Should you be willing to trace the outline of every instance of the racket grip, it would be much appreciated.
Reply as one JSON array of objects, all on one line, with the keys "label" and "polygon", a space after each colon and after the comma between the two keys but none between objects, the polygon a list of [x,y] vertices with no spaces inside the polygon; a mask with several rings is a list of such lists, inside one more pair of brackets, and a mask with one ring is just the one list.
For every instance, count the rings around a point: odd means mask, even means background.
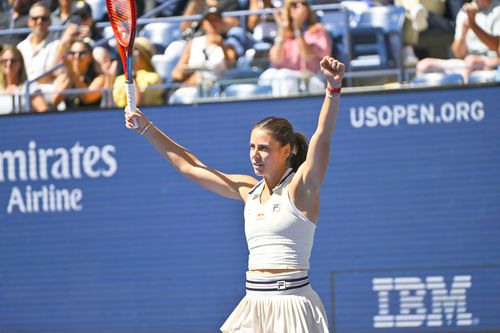
[{"label": "racket grip", "polygon": [[[126,83],[126,87],[127,103],[129,107],[129,111],[131,112],[135,112],[136,108],[135,93],[135,89],[133,81],[129,83],[127,81]],[[133,119],[133,128],[135,129],[139,127],[139,125],[136,119]]]}]

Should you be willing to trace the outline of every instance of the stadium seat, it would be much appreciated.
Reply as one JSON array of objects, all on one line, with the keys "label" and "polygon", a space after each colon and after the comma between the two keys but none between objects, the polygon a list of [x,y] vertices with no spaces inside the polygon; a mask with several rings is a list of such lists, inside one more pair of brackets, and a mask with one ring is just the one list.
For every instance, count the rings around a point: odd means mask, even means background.
[{"label": "stadium seat", "polygon": [[169,97],[169,104],[190,104],[200,97],[199,94],[199,88],[197,87],[182,87],[178,89]]},{"label": "stadium seat", "polygon": [[427,74],[419,75],[412,79],[410,83],[413,85],[427,85],[431,86],[444,85],[460,85],[464,83],[463,77],[459,74],[455,74],[433,73],[429,73]]},{"label": "stadium seat", "polygon": [[333,44],[333,56],[338,59],[349,65],[350,61],[350,33],[349,18],[351,14],[348,10],[344,10],[340,11],[319,11],[318,14],[323,25],[332,38]]},{"label": "stadium seat", "polygon": [[113,30],[111,26],[109,26],[111,25],[107,26],[102,30],[103,36],[104,38],[108,40],[107,42],[108,46],[112,49],[116,49],[117,45],[116,38],[115,38]]},{"label": "stadium seat", "polygon": [[[378,7],[371,7],[362,13],[356,26],[351,29],[351,51],[352,57],[351,70],[358,70],[383,69],[396,68],[402,70],[402,58],[401,54],[402,46],[402,34],[405,15],[405,9],[402,7],[390,6],[382,6]],[[379,58],[375,62],[374,58]]]},{"label": "stadium seat", "polygon": [[233,81],[244,80],[255,79],[255,83],[258,80],[259,76],[263,73],[263,69],[259,67],[255,67],[241,68],[234,68],[227,70],[225,74],[218,80],[221,81]]},{"label": "stadium seat", "polygon": [[171,73],[178,61],[178,58],[170,58],[167,56],[163,54],[157,54],[152,57],[151,61],[156,71],[165,82],[169,82],[171,79]]},{"label": "stadium seat", "polygon": [[345,0],[347,1],[341,1],[341,5],[345,7],[349,12],[349,23],[351,27],[355,27],[358,23],[361,17],[362,13],[363,13],[369,9],[369,4],[365,2],[361,1],[355,1],[349,0],[351,1]]},{"label": "stadium seat", "polygon": [[495,70],[484,70],[480,71],[473,71],[469,77],[468,82],[469,83],[485,83],[496,82],[497,78],[497,71]]},{"label": "stadium seat", "polygon": [[226,87],[223,91],[221,95],[223,97],[251,98],[257,96],[272,96],[272,87],[269,85],[247,84],[233,84]]},{"label": "stadium seat", "polygon": [[156,22],[147,24],[140,30],[140,36],[146,37],[151,42],[155,45],[157,53],[163,53],[166,49],[168,45],[172,42],[176,40],[181,39],[181,33],[180,28],[178,22]]},{"label": "stadium seat", "polygon": [[92,16],[95,21],[101,21],[107,18],[107,9],[105,0],[84,0],[88,3],[92,10]]}]

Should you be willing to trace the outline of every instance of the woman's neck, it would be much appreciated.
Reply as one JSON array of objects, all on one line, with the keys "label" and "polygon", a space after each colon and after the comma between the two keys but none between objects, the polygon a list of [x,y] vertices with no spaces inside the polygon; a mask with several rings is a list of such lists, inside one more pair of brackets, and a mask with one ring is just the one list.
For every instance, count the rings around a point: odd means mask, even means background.
[{"label": "woman's neck", "polygon": [[265,186],[264,190],[266,190],[270,192],[268,193],[272,193],[272,191],[279,183],[285,175],[285,174],[288,169],[288,167],[283,168],[285,169],[280,170],[280,172],[276,172],[275,174],[267,176],[264,176],[264,180]]}]

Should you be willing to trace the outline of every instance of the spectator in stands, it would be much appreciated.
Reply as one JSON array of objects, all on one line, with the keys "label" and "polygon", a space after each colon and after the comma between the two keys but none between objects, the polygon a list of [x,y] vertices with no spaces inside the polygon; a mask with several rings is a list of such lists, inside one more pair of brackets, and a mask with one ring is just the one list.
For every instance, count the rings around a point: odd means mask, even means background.
[{"label": "spectator in stands", "polygon": [[418,43],[419,33],[425,31],[428,27],[428,21],[430,13],[443,17],[446,11],[446,0],[394,0],[394,5],[404,7],[406,10],[406,16],[403,31],[403,40],[404,44],[403,53],[403,58],[405,66],[414,66],[419,61],[415,53],[414,48]]},{"label": "spectator in stands", "polygon": [[[273,41],[276,36],[277,32],[277,25],[273,15],[271,14],[262,14],[260,15],[249,15],[247,25],[249,31],[253,33],[254,39],[258,41]],[[270,8],[274,8],[271,0],[250,0],[249,5],[249,10],[260,10]]]},{"label": "spectator in stands", "polygon": [[[92,54],[92,46],[87,42],[80,38],[70,45],[69,50],[62,60],[64,64],[65,71],[58,76],[54,82],[54,92],[52,98],[52,104],[59,110],[67,110],[74,107],[91,106],[99,106],[101,98],[101,93],[100,89],[106,88],[104,75],[97,73],[96,68]],[[89,90],[81,93],[66,94],[64,91],[68,89],[76,89]]]},{"label": "spectator in stands", "polygon": [[[23,94],[25,88],[24,83],[27,79],[27,75],[25,66],[21,52],[14,45],[4,45],[4,46],[0,54],[0,94],[9,95]],[[48,105],[43,96],[37,88],[36,83],[31,87],[31,108],[37,112],[43,112],[48,111]],[[25,101],[22,97],[20,101]]]},{"label": "spectator in stands", "polygon": [[[184,13],[185,16],[193,15],[202,14],[207,12],[209,8],[216,7],[218,12],[221,13],[227,11],[235,11],[240,9],[240,4],[238,0],[190,0],[188,4]],[[221,34],[227,34],[231,28],[239,26],[240,22],[238,17],[225,17],[222,19],[221,30]],[[187,34],[187,30],[197,30],[199,27],[200,21],[191,22],[193,21],[183,21],[181,24],[181,30]]]},{"label": "spectator in stands", "polygon": [[69,21],[71,16],[72,4],[73,0],[58,0],[59,5],[55,11],[51,13],[52,24],[55,26],[60,26],[65,25],[70,22]]},{"label": "spectator in stands", "polygon": [[[155,46],[143,37],[137,37],[134,43],[135,50],[133,63],[134,65],[135,98],[138,105],[161,105],[164,101],[163,94],[163,90],[161,87],[155,88],[149,88],[154,85],[158,85],[162,83],[161,77],[157,74],[151,61],[152,57],[155,53]],[[125,75],[121,75],[116,78],[113,87],[113,99],[116,106],[120,107],[124,107],[127,105],[125,84]]]},{"label": "spectator in stands", "polygon": [[[81,39],[92,46],[93,49],[96,41],[102,39],[102,35],[97,29],[94,21],[92,17],[92,10],[89,4],[82,0],[78,0],[72,4],[71,14],[65,30],[60,38],[60,41],[57,50],[56,60],[52,65],[56,65],[65,55],[71,44],[77,39]],[[99,47],[103,47],[110,52],[106,45]]]},{"label": "spectator in stands", "polygon": [[[299,79],[306,81],[309,86],[307,90],[316,92],[316,88],[323,89],[322,81],[315,76],[318,72],[320,59],[332,53],[332,42],[328,33],[322,24],[318,22],[316,15],[310,7],[310,3],[306,0],[288,0],[285,4],[282,15],[276,13],[275,18],[278,25],[278,34],[269,53],[271,65],[274,67],[263,72],[263,78],[269,78],[290,79],[289,82],[297,81]],[[288,87],[292,90],[297,89],[293,87]]]},{"label": "spectator in stands", "polygon": [[[10,29],[23,28],[28,27],[28,22],[29,10],[31,6],[36,0],[8,0],[8,3],[4,4],[2,9],[0,12],[0,29]],[[6,44],[17,45],[21,41],[27,37],[27,34],[19,34],[15,33],[17,34],[0,35],[0,44]]]},{"label": "spectator in stands", "polygon": [[70,22],[78,26],[78,37],[84,39],[90,43],[94,43],[99,40],[103,38],[102,34],[98,30],[95,24],[92,14],[92,9],[89,4],[82,0],[78,0],[72,4],[72,8]]},{"label": "spectator in stands", "polygon": [[101,107],[113,107],[113,101],[112,90],[116,75],[118,75],[118,69],[119,69],[117,60],[112,58],[111,53],[104,47],[99,46],[94,48],[92,54],[94,59],[96,68],[96,73],[104,75],[104,87],[109,88],[106,90],[104,90],[101,99]]},{"label": "spectator in stands", "polygon": [[[48,70],[53,67],[55,58],[57,53],[57,48],[58,42],[53,36],[49,34],[49,27],[51,23],[50,14],[50,10],[48,6],[41,2],[37,2],[30,7],[28,24],[32,31],[26,39],[19,43],[17,47],[23,55],[29,80],[32,80],[44,73]],[[55,78],[51,75],[46,75],[38,80],[39,83],[46,83],[50,82]]]},{"label": "spectator in stands", "polygon": [[332,53],[332,40],[322,24],[318,22],[316,15],[313,10],[311,10],[309,1],[305,0],[288,0],[285,5],[282,15],[277,14],[275,18],[279,28],[278,33],[273,46],[270,51],[270,56],[271,64],[277,68],[285,68],[302,71],[306,70],[312,73],[317,73],[319,69],[319,60]]},{"label": "spectator in stands", "polygon": [[183,53],[172,72],[172,80],[179,82],[184,82],[192,84],[198,84],[204,81],[215,81],[225,73],[228,67],[234,65],[237,59],[237,55],[233,46],[226,43],[223,36],[224,24],[219,11],[216,7],[210,7],[202,18],[201,23],[203,30],[205,34],[194,38],[190,40],[184,49]]},{"label": "spectator in stands", "polygon": [[[500,0],[475,0],[474,2],[465,4],[462,9],[458,14],[456,20],[456,28],[454,40],[452,44],[452,49],[457,59],[444,59],[426,58],[418,62],[417,67],[417,75],[433,72],[448,73],[458,73],[463,75],[466,81],[473,70],[495,69],[499,63],[499,55],[491,41],[498,37],[500,33]],[[492,38],[487,38],[489,34]]]}]

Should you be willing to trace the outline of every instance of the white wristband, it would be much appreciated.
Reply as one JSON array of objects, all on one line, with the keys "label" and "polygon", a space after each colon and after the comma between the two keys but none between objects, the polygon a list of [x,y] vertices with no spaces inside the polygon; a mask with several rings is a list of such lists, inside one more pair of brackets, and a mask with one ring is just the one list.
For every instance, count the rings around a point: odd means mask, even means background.
[{"label": "white wristband", "polygon": [[141,136],[145,134],[146,132],[153,124],[152,122],[149,122],[140,133]]}]

